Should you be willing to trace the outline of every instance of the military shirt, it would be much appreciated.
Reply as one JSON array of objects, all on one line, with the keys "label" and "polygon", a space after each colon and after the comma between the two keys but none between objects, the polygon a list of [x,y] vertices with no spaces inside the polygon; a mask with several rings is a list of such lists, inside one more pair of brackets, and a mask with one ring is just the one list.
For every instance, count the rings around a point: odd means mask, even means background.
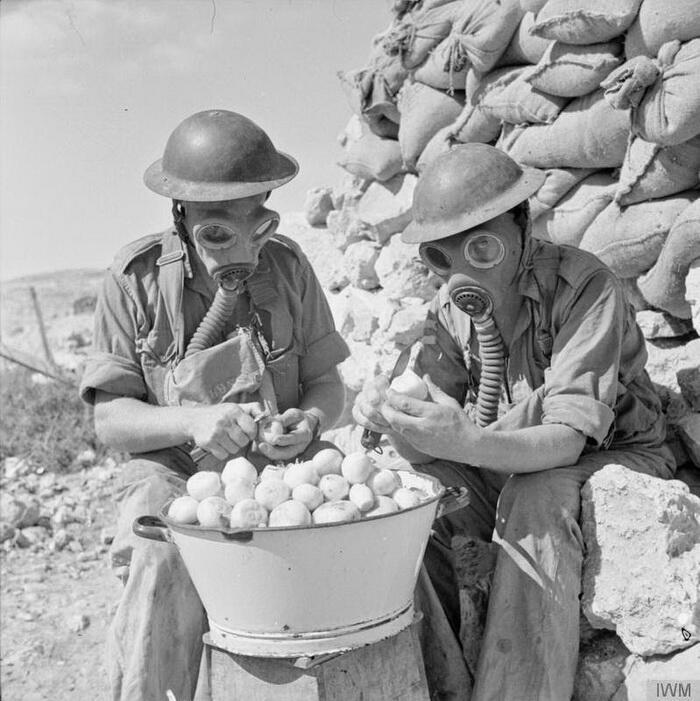
[{"label": "military shirt", "polygon": [[[659,447],[665,439],[665,424],[660,400],[645,369],[647,357],[645,341],[617,278],[601,261],[591,254],[576,248],[531,239],[525,248],[518,286],[523,301],[513,328],[512,340],[507,350],[505,380],[497,419],[489,430],[513,430],[541,424],[564,423],[587,437],[586,450],[634,446]],[[480,365],[477,340],[468,316],[453,306],[444,285],[432,303],[426,322],[422,348],[416,359],[416,372],[427,373],[448,394],[464,405],[474,402],[477,394]]]},{"label": "military shirt", "polygon": [[[180,257],[162,253],[173,250],[174,232],[170,230],[139,239],[121,250],[106,273],[95,313],[94,350],[87,362],[80,387],[81,397],[93,404],[96,390],[160,405],[164,404],[163,390],[166,373],[178,356],[178,347],[163,294],[161,268],[166,265],[180,265],[184,275],[180,308],[185,340],[189,340],[211,305],[216,288],[200,259],[187,248]],[[297,243],[277,233],[262,249],[258,267],[247,283],[252,293],[252,305],[260,320],[269,352],[266,364],[271,372],[280,411],[299,404],[304,386],[329,371],[350,355],[347,346],[335,328],[330,308],[310,263]],[[235,313],[240,317],[230,323],[246,324],[250,305],[243,295]]]}]

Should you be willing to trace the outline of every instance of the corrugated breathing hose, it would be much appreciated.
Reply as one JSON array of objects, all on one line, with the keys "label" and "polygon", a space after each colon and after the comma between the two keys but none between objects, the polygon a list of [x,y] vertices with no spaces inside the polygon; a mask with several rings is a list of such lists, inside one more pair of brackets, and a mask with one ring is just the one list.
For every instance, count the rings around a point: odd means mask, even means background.
[{"label": "corrugated breathing hose", "polygon": [[185,359],[199,351],[207,349],[217,342],[228,320],[233,313],[239,296],[240,287],[228,288],[220,285],[216,292],[213,302],[192,337],[185,352]]}]

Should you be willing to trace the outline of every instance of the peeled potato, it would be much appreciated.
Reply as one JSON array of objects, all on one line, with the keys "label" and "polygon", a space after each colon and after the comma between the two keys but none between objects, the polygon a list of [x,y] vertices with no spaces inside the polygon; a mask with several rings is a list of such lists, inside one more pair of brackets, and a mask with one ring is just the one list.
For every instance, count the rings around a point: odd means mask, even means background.
[{"label": "peeled potato", "polygon": [[317,508],[324,501],[324,497],[319,487],[313,484],[304,483],[296,486],[292,491],[292,497],[293,499],[302,503],[311,511]]},{"label": "peeled potato", "polygon": [[293,463],[288,466],[284,474],[283,479],[289,486],[292,489],[301,484],[318,484],[319,480],[319,476],[314,466],[310,460],[305,462]]},{"label": "peeled potato", "polygon": [[375,502],[375,496],[371,489],[364,484],[354,484],[350,487],[349,494],[349,500],[357,506],[361,512],[366,512],[374,506]]},{"label": "peeled potato", "polygon": [[230,526],[233,528],[255,528],[267,526],[268,521],[268,513],[264,506],[254,499],[244,499],[233,506],[230,516]]},{"label": "peeled potato", "polygon": [[341,466],[341,474],[352,484],[357,484],[365,482],[374,469],[374,465],[368,456],[362,452],[355,452],[346,456],[343,460]]},{"label": "peeled potato", "polygon": [[428,388],[424,381],[411,369],[407,368],[402,374],[392,380],[390,389],[410,396],[416,399],[425,400],[428,398]]},{"label": "peeled potato", "polygon": [[360,511],[356,505],[349,501],[343,500],[330,501],[320,505],[312,514],[312,519],[314,524],[336,523],[345,522],[356,521],[360,519],[361,515]]},{"label": "peeled potato", "polygon": [[321,478],[318,485],[324,496],[327,501],[335,501],[345,499],[349,492],[349,483],[343,476],[334,474],[327,474]]},{"label": "peeled potato", "polygon": [[198,501],[201,501],[208,497],[215,496],[220,496],[222,492],[222,485],[220,477],[217,472],[209,471],[200,471],[191,476],[187,481],[186,486],[188,494]]},{"label": "peeled potato", "polygon": [[274,417],[261,422],[258,429],[258,440],[274,446],[277,438],[285,433],[284,424],[279,418]]},{"label": "peeled potato", "polygon": [[265,466],[259,476],[260,481],[271,479],[277,479],[282,480],[287,469],[287,467],[278,465],[268,464],[270,465]]},{"label": "peeled potato", "polygon": [[290,498],[291,493],[291,489],[283,480],[273,479],[269,479],[260,482],[255,489],[255,499],[265,507],[270,512],[277,506]]},{"label": "peeled potato", "polygon": [[315,468],[319,477],[329,474],[341,474],[341,464],[343,460],[343,456],[341,452],[332,448],[324,448],[314,455],[311,461]]},{"label": "peeled potato", "polygon": [[173,500],[168,509],[168,516],[173,520],[181,524],[193,524],[197,522],[197,510],[199,503],[196,499],[189,495],[184,495]]},{"label": "peeled potato", "polygon": [[254,498],[255,488],[255,484],[247,479],[237,478],[230,478],[225,487],[224,494],[225,499],[232,505],[234,505],[244,499],[250,499]]},{"label": "peeled potato", "polygon": [[373,472],[368,478],[366,482],[367,486],[373,491],[375,495],[382,496],[388,496],[401,486],[400,480],[394,471],[389,469],[384,468]]},{"label": "peeled potato", "polygon": [[310,510],[302,503],[292,499],[283,502],[274,508],[270,514],[268,524],[271,527],[296,526],[310,525],[312,521]]},{"label": "peeled potato", "polygon": [[197,507],[197,519],[201,526],[216,528],[221,527],[229,523],[232,506],[223,498],[216,496],[210,496],[202,500]]},{"label": "peeled potato", "polygon": [[256,482],[258,477],[256,468],[251,462],[244,457],[240,456],[227,461],[221,474],[221,480],[225,485],[231,480],[236,478],[240,479],[244,479],[250,482]]},{"label": "peeled potato", "polygon": [[421,498],[418,492],[410,488],[405,487],[401,487],[394,492],[391,498],[393,499],[400,509],[406,509],[418,506],[421,502]]},{"label": "peeled potato", "polygon": [[363,514],[365,518],[368,518],[387,514],[396,513],[399,509],[399,508],[395,501],[391,497],[380,495],[376,497],[375,506]]}]

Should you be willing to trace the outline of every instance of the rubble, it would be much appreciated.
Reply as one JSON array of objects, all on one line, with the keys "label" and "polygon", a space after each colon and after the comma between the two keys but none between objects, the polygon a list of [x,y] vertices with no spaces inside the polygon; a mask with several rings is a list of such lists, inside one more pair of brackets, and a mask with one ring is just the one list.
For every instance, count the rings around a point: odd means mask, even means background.
[{"label": "rubble", "polygon": [[325,226],[328,215],[334,208],[333,198],[332,197],[333,189],[329,187],[318,187],[308,190],[304,204],[304,211],[307,222],[313,226]]},{"label": "rubble", "polygon": [[381,245],[385,244],[392,235],[401,232],[407,226],[411,219],[411,213],[413,193],[417,179],[415,175],[407,174],[399,174],[387,181],[382,183],[376,181],[371,183],[359,201],[357,210],[359,219],[366,224],[371,238]]}]

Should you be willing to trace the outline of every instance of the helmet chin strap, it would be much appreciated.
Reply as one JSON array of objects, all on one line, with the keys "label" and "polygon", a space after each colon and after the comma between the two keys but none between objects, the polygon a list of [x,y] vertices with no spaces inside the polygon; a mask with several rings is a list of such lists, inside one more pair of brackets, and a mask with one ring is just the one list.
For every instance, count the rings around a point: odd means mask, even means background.
[{"label": "helmet chin strap", "polygon": [[476,331],[481,361],[481,372],[476,407],[476,424],[481,427],[487,426],[496,420],[505,367],[505,358],[504,345],[501,335],[496,326],[493,314],[493,301],[486,291],[476,285],[465,275],[457,274],[449,278],[447,290],[452,302],[462,312],[469,315]]}]

